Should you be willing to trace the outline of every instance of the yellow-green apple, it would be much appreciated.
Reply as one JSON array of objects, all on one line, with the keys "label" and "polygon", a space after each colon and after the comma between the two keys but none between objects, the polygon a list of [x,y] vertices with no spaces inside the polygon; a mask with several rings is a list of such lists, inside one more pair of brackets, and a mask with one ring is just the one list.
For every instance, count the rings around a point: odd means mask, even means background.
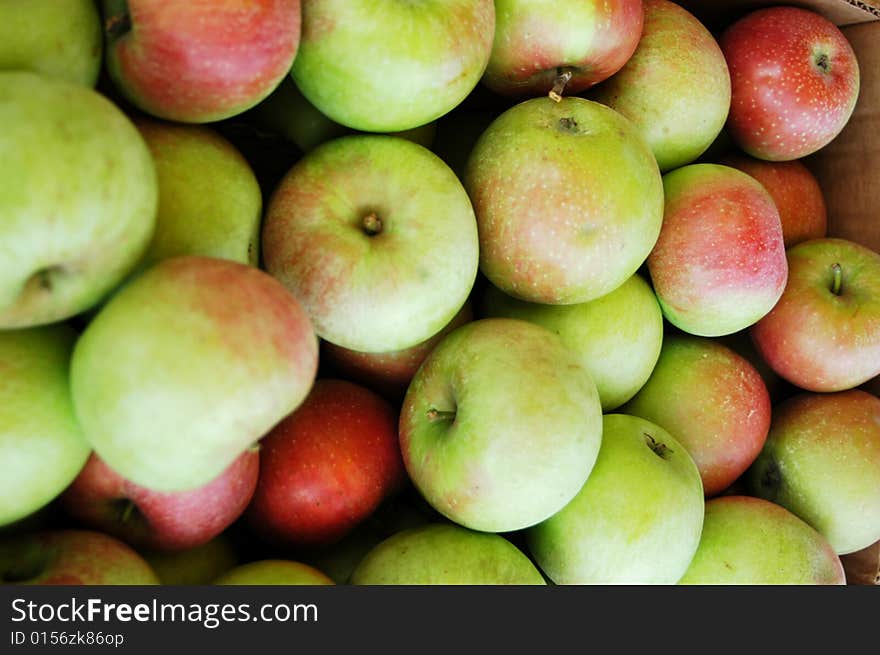
[{"label": "yellow-green apple", "polygon": [[642,0],[584,0],[548,2],[541,0],[495,0],[496,15],[495,34],[491,55],[481,82],[497,93],[516,97],[545,95],[553,89],[559,74],[570,74],[565,90],[573,94],[584,90],[606,79],[618,71],[632,55],[641,37],[644,16]]},{"label": "yellow-green apple", "polygon": [[116,538],[97,531],[77,529],[55,529],[11,537],[0,541],[0,584],[35,585],[159,585],[159,579],[144,558],[130,546]]},{"label": "yellow-green apple", "polygon": [[769,192],[754,178],[732,167],[703,163],[684,166],[664,174],[665,209],[659,238],[647,259],[647,267],[665,318],[680,330],[699,336],[715,337],[729,334],[749,327],[768,313],[783,293],[787,280],[788,268],[779,212]]},{"label": "yellow-green apple", "polygon": [[721,493],[748,469],[764,445],[771,421],[771,404],[767,389],[760,374],[750,362],[717,339],[670,332],[665,335],[659,358],[648,381],[620,411],[646,419],[664,428],[686,448],[700,471],[705,495],[709,497]]},{"label": "yellow-green apple", "polygon": [[606,414],[603,419],[603,436],[598,458],[589,477],[575,498],[556,514],[526,530],[528,549],[543,572],[556,584],[675,584],[687,569],[700,541],[705,503],[700,473],[688,452],[670,433],[647,420],[624,414]]},{"label": "yellow-green apple", "polygon": [[854,552],[880,540],[880,398],[858,389],[830,393],[802,392],[774,406],[771,427],[764,447],[749,470],[747,480],[751,494],[782,505],[808,523],[822,534],[838,554]]},{"label": "yellow-green apple", "polygon": [[403,530],[385,539],[368,552],[351,574],[350,585],[545,585],[545,580],[529,557],[502,535],[476,531],[454,524],[439,522]]},{"label": "yellow-green apple", "polygon": [[750,334],[760,354],[774,371],[801,389],[818,392],[835,392],[855,387],[880,374],[880,254],[865,246],[846,239],[828,237],[802,242],[787,250],[789,276],[784,292],[770,312],[750,328]]},{"label": "yellow-green apple", "polygon": [[59,497],[59,505],[80,525],[112,535],[141,550],[147,549],[165,551],[187,550],[204,544],[220,534],[241,516],[253,496],[259,474],[259,454],[255,449],[243,452],[218,476],[206,484],[191,490],[172,492],[155,491],[131,482],[116,472],[94,453],[75,479]]},{"label": "yellow-green apple", "polygon": [[65,322],[51,325],[17,330],[0,330],[0,471],[0,526],[6,526],[38,511],[60,495],[84,466],[91,450],[74,414],[69,385],[69,368],[71,355],[77,335]]},{"label": "yellow-green apple", "polygon": [[94,0],[4,0],[0,0],[0,70],[27,70],[90,87],[96,86],[102,65],[103,37],[100,14]]},{"label": "yellow-green apple", "polygon": [[75,345],[71,366],[71,387],[76,415],[96,453],[114,470],[131,482],[158,491],[194,490],[216,477],[304,399],[316,377],[318,343],[307,314],[297,300],[276,280],[261,269],[223,259],[191,255],[161,260],[121,288],[89,323]]},{"label": "yellow-green apple", "polygon": [[812,154],[832,141],[846,125],[856,105],[860,87],[859,64],[851,45],[839,28],[827,18],[810,9],[788,6],[774,6],[751,11],[728,26],[718,38],[730,72],[732,92],[727,128],[734,142],[745,152],[760,159],[775,161],[793,160]]},{"label": "yellow-green apple", "polygon": [[451,520],[471,529],[494,532],[510,532],[534,525],[563,508],[580,490],[594,465],[602,437],[601,405],[595,383],[579,358],[549,329],[520,319],[486,318],[468,323],[447,335],[429,354],[410,383],[400,413],[400,444],[406,469],[415,486],[433,508]]},{"label": "yellow-green apple", "polygon": [[493,0],[446,0],[442,2],[415,3],[385,0],[302,0],[302,31],[300,45],[291,73],[302,94],[322,113],[341,125],[365,132],[392,132],[411,129],[435,120],[457,106],[477,85],[488,63],[494,35],[495,13]]},{"label": "yellow-green apple", "polygon": [[311,586],[320,585],[335,585],[334,581],[320,570],[308,564],[297,561],[278,559],[263,559],[240,565],[218,576],[211,584],[218,585],[280,585],[284,586],[305,585]]},{"label": "yellow-green apple", "polygon": [[261,440],[259,480],[246,514],[249,525],[269,541],[284,546],[315,547],[336,542],[375,511],[386,498],[402,489],[406,481],[398,440],[398,412],[391,403],[367,388],[344,379],[318,378],[301,404],[280,422]]},{"label": "yellow-green apple", "polygon": [[750,334],[750,330],[747,328],[731,334],[713,338],[718,342],[727,346],[749,361],[755,368],[761,376],[766,386],[772,405],[798,391],[796,387],[776,373],[764,359],[758,351]]},{"label": "yellow-green apple", "polygon": [[706,502],[703,526],[700,542],[688,569],[679,581],[681,585],[846,585],[842,563],[826,539],[808,524],[783,507],[763,499],[745,495],[730,495],[711,499]]},{"label": "yellow-green apple", "polygon": [[326,142],[301,158],[277,185],[269,201],[262,229],[262,246],[265,269],[283,283],[304,305],[320,338],[345,348],[369,352],[383,352],[406,349],[432,337],[450,322],[468,298],[475,280],[479,261],[477,226],[473,208],[460,181],[441,159],[422,146],[399,137],[383,135],[351,135]]},{"label": "yellow-green apple", "polygon": [[667,0],[644,0],[644,23],[642,36],[634,53],[619,71],[587,93],[588,97],[614,108],[632,121],[651,147],[661,171],[665,172],[693,162],[715,141],[725,124],[728,114],[731,95],[731,82],[726,62],[716,39],[696,17],[678,4]]},{"label": "yellow-green apple", "polygon": [[729,153],[720,158],[719,163],[736,168],[754,177],[765,187],[772,197],[779,211],[785,246],[787,248],[806,240],[825,237],[827,233],[827,210],[823,192],[816,178],[802,161],[796,160],[774,162],[757,159],[738,151]]},{"label": "yellow-green apple", "polygon": [[0,197],[0,238],[5,252],[0,261],[0,328],[27,327],[65,320],[92,307],[126,277],[145,250],[154,231],[159,190],[152,157],[137,129],[119,107],[92,88],[29,72],[0,72],[3,95],[0,105]]},{"label": "yellow-green apple", "polygon": [[373,353],[346,349],[326,341],[321,342],[321,362],[336,371],[339,376],[362,384],[373,390],[377,391],[396,404],[402,399],[411,380],[421,363],[432,349],[449,332],[473,319],[472,302],[468,299],[451,321],[435,335],[416,345],[401,350]]},{"label": "yellow-green apple", "polygon": [[466,166],[464,182],[474,206],[480,236],[480,271],[500,290],[520,300],[549,304],[583,303],[611,292],[637,271],[655,244],[663,217],[663,192],[661,175],[649,147],[631,122],[607,106],[571,95],[557,102],[548,97],[525,100],[505,111],[488,126],[474,146]]},{"label": "yellow-green apple", "polygon": [[201,123],[217,121],[241,114],[266,98],[289,72],[300,43],[301,11],[300,0],[219,0],[207,3],[178,0],[103,0],[106,69],[117,90],[134,106],[152,115],[178,122]]},{"label": "yellow-green apple", "polygon": [[505,294],[491,284],[484,285],[479,316],[517,318],[530,321],[549,329],[559,335],[566,346],[576,353],[596,384],[604,413],[617,408],[632,397],[648,379],[660,354],[664,329],[663,316],[653,290],[641,275],[636,273],[613,291],[591,301],[566,305],[551,305],[521,301]]},{"label": "yellow-green apple", "polygon": [[224,532],[200,546],[178,551],[140,550],[141,554],[157,575],[162,585],[207,585],[212,583],[217,577],[240,564],[240,559],[236,547],[226,532]]}]

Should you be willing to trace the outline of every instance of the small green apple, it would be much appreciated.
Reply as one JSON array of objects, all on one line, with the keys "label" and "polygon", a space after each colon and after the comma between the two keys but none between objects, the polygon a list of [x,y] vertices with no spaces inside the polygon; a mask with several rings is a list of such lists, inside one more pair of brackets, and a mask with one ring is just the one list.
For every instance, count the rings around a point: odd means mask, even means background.
[{"label": "small green apple", "polygon": [[141,554],[157,574],[162,585],[207,585],[212,583],[216,578],[240,564],[238,553],[232,541],[224,532],[198,547],[177,551],[141,550]]},{"label": "small green apple", "polygon": [[266,559],[242,564],[224,573],[214,580],[213,585],[332,585],[336,583],[324,573],[311,565],[296,561],[276,559]]}]

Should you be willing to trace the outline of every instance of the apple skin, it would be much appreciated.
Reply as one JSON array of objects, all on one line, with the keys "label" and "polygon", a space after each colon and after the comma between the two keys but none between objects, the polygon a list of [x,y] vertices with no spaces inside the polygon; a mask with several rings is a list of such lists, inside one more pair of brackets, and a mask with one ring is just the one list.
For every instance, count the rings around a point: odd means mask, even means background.
[{"label": "apple skin", "polygon": [[277,280],[257,268],[223,259],[198,256],[182,256],[162,260],[125,285],[105,304],[80,335],[71,360],[71,387],[76,413],[93,450],[113,469],[131,482],[158,491],[193,490],[211,481],[301,402],[309,391],[317,372],[318,341],[305,310]]},{"label": "apple skin", "polygon": [[92,307],[123,280],[144,253],[155,228],[158,193],[155,169],[149,150],[129,118],[107,98],[90,88],[29,72],[0,72],[0,85],[4,90],[4,99],[0,106],[0,124],[6,126],[0,133],[0,212],[4,216],[0,233],[5,255],[0,260],[0,329],[31,327],[65,320]]},{"label": "apple skin", "polygon": [[524,302],[508,296],[489,283],[482,293],[480,316],[518,318],[538,324],[558,334],[566,346],[579,355],[584,366],[589,372],[598,389],[603,412],[612,411],[630,399],[647,381],[660,354],[664,330],[663,316],[653,290],[641,275],[635,274],[616,289],[601,297],[588,302],[568,305],[552,305]]},{"label": "apple skin", "polygon": [[612,291],[638,270],[656,242],[663,218],[662,179],[650,149],[627,118],[603,105],[577,97],[564,97],[559,103],[547,97],[525,100],[505,111],[487,127],[472,150],[463,179],[476,213],[480,240],[480,270],[492,284],[508,295],[531,303],[568,304],[587,302]]},{"label": "apple skin", "polygon": [[675,584],[687,569],[700,541],[705,503],[700,473],[688,452],[671,434],[649,421],[625,414],[604,414],[602,443],[595,466],[577,496],[559,512],[526,531],[528,548],[541,570],[557,584]]},{"label": "apple skin", "polygon": [[0,70],[27,70],[93,88],[98,80],[102,64],[103,42],[101,18],[94,0],[30,0],[26,3],[16,0],[0,0]]},{"label": "apple skin", "polygon": [[224,532],[203,544],[189,549],[175,551],[141,550],[141,554],[158,576],[161,584],[179,586],[204,585],[212,584],[217,577],[240,564],[238,552],[228,534]]},{"label": "apple skin", "polygon": [[801,158],[816,152],[832,141],[847,123],[856,105],[860,86],[859,65],[851,45],[837,26],[820,14],[804,8],[779,6],[754,10],[729,25],[718,39],[730,71],[732,92],[727,128],[734,142],[745,152],[757,158],[772,161],[785,161]]},{"label": "apple skin", "polygon": [[400,414],[400,445],[408,475],[427,502],[446,518],[471,529],[492,532],[511,532],[536,524],[560,510],[579,492],[596,460],[602,436],[601,406],[595,384],[578,356],[568,349],[557,335],[545,328],[520,319],[486,318],[466,324],[446,336],[425,359],[408,388]]},{"label": "apple skin", "polygon": [[370,550],[351,574],[350,584],[363,586],[371,585],[546,585],[543,576],[526,554],[501,535],[470,530],[461,526],[442,522],[403,530],[389,537]]},{"label": "apple skin", "polygon": [[97,531],[76,529],[56,529],[12,537],[0,540],[0,584],[37,585],[159,585],[159,579],[144,558],[131,547],[118,539]]},{"label": "apple skin", "polygon": [[491,54],[482,82],[494,92],[515,97],[546,95],[550,92],[561,70],[572,73],[565,90],[571,94],[580,92],[615,74],[633,54],[642,34],[644,13],[641,0],[617,0],[602,2],[595,0],[547,3],[541,0],[496,0],[495,36]]},{"label": "apple skin", "polygon": [[305,305],[319,337],[342,347],[367,352],[384,352],[409,348],[433,336],[452,320],[469,296],[477,274],[479,258],[478,233],[474,211],[462,184],[448,166],[427,149],[402,138],[383,135],[352,135],[322,144],[298,161],[276,187],[269,202],[262,230],[262,246],[265,269],[279,280]]},{"label": "apple skin", "polygon": [[398,440],[396,409],[386,400],[371,390],[347,380],[319,378],[298,408],[282,420],[261,440],[259,481],[246,515],[247,523],[268,541],[286,546],[314,547],[335,543],[375,511],[382,501],[402,489],[406,481]]},{"label": "apple skin", "polygon": [[880,540],[880,398],[861,390],[854,389],[833,393],[803,392],[775,406],[770,431],[763,449],[748,472],[747,483],[751,494],[782,505],[808,523],[824,536],[838,554],[852,553]]},{"label": "apple skin", "polygon": [[663,175],[665,206],[662,230],[647,260],[647,267],[665,318],[679,329],[694,335],[712,337],[727,335],[751,326],[769,312],[783,293],[789,273],[779,212],[771,196],[757,180],[735,168],[713,164],[689,164]]},{"label": "apple skin", "polygon": [[273,559],[266,559],[242,564],[226,572],[213,581],[213,585],[280,585],[287,586],[302,585],[315,586],[334,585],[333,580],[321,571],[310,565],[296,561]]},{"label": "apple skin", "polygon": [[706,497],[714,496],[722,492],[747,470],[763,447],[771,422],[771,405],[768,391],[757,369],[746,359],[716,339],[683,334],[667,333],[656,365],[649,379],[634,397],[620,409],[621,413],[642,417],[664,428],[684,446],[695,461],[700,472]]},{"label": "apple skin", "polygon": [[256,488],[259,472],[259,456],[256,449],[242,453],[217,477],[201,487],[183,492],[157,492],[131,482],[120,475],[93,453],[77,477],[58,499],[67,514],[81,525],[110,534],[141,550],[180,551],[203,545],[224,531],[244,512]]},{"label": "apple skin", "polygon": [[688,569],[679,581],[679,585],[846,585],[845,574],[840,559],[823,536],[788,510],[774,503],[762,499],[744,495],[730,495],[707,500],[700,544]]},{"label": "apple skin", "polygon": [[779,211],[785,247],[788,248],[800,242],[816,238],[824,238],[827,234],[827,209],[823,193],[817,179],[807,167],[799,160],[773,162],[757,159],[739,152],[727,153],[718,163],[736,168],[752,176],[764,186],[772,197]]},{"label": "apple skin", "polygon": [[633,122],[649,144],[663,173],[695,161],[715,141],[725,124],[728,114],[731,95],[731,82],[726,62],[716,39],[700,21],[684,8],[669,0],[645,0],[643,32],[637,48],[622,68],[604,82],[588,91],[585,96],[614,108]]},{"label": "apple skin", "polygon": [[378,3],[372,0],[302,0],[302,32],[299,50],[293,64],[291,74],[302,94],[321,112],[339,124],[361,131],[386,133],[407,130],[433,121],[456,107],[477,85],[488,63],[494,35],[495,12],[492,0],[449,0],[439,3],[406,3],[384,0]]},{"label": "apple skin", "polygon": [[[775,372],[801,389],[816,392],[835,392],[855,387],[880,374],[880,254],[858,243],[843,239],[830,237],[805,241],[787,250],[789,277],[783,294],[769,313],[750,328],[750,335],[759,353]],[[841,280],[835,293],[835,265],[839,266]]]},{"label": "apple skin", "polygon": [[91,449],[74,413],[69,386],[69,362],[77,336],[75,331],[64,322],[51,325],[18,330],[0,330],[0,463],[0,526],[9,525],[35,513],[60,495],[85,464]]},{"label": "apple skin", "polygon": [[266,98],[289,72],[299,47],[301,20],[300,0],[255,0],[245,3],[235,0],[218,0],[209,3],[156,0],[103,0],[106,69],[115,86],[129,102],[147,114],[177,122],[200,123],[219,121],[242,113]]}]

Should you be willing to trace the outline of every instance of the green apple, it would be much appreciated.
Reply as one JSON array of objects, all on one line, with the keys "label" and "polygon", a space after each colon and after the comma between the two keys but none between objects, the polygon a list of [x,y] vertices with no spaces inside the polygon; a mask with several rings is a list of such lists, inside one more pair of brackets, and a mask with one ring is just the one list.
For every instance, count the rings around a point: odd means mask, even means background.
[{"label": "green apple", "polygon": [[141,554],[158,576],[162,585],[211,585],[216,578],[240,564],[238,553],[232,541],[226,533],[222,533],[206,543],[196,547],[178,551],[141,550]]},{"label": "green apple", "polygon": [[266,559],[242,564],[217,577],[212,584],[217,585],[331,585],[335,584],[331,578],[316,568],[303,562],[279,559]]},{"label": "green apple", "polygon": [[15,330],[0,330],[0,471],[0,526],[8,525],[41,509],[58,496],[75,478],[88,459],[91,448],[80,428],[73,410],[68,380],[70,360],[76,338],[74,330],[63,322],[54,325]]},{"label": "green apple", "polygon": [[379,543],[366,555],[353,572],[349,582],[354,585],[545,585],[544,578],[527,555],[501,535],[470,530],[458,525],[446,523],[433,523],[403,530]]},{"label": "green apple", "polygon": [[880,398],[861,390],[853,389],[831,393],[802,392],[775,406],[770,429],[765,445],[748,472],[748,488],[752,494],[782,505],[815,528],[827,539],[838,554],[847,554],[864,548],[880,539]]},{"label": "green apple", "polygon": [[302,0],[302,30],[299,48],[291,73],[303,95],[324,114],[342,125],[366,132],[388,132],[406,130],[431,122],[456,107],[477,85],[488,63],[494,37],[495,11],[492,0],[451,0],[424,2],[401,2],[393,0]]},{"label": "green apple", "polygon": [[309,392],[317,371],[317,340],[305,310],[276,279],[254,267],[223,259],[189,255],[162,260],[129,282],[106,303],[85,329],[75,346],[71,367],[71,389],[76,412],[87,438],[100,458],[122,477],[149,489],[168,492],[193,489],[209,483],[296,407]]},{"label": "green apple", "polygon": [[596,385],[576,354],[569,350],[558,336],[545,328],[520,319],[486,318],[466,324],[450,333],[431,351],[410,383],[400,413],[400,443],[405,466],[416,488],[440,514],[468,528],[490,532],[510,532],[534,525],[563,508],[579,492],[595,463],[602,436],[602,412]]},{"label": "green apple", "polygon": [[0,239],[4,249],[0,264],[0,328],[27,327],[64,320],[92,307],[127,276],[146,249],[155,228],[158,188],[153,158],[136,128],[119,107],[91,88],[27,72],[0,72],[0,126],[0,211]]},{"label": "green apple", "polygon": [[763,499],[741,495],[728,495],[707,500],[700,543],[687,570],[678,583],[683,585],[845,585],[845,575],[841,561],[825,538],[808,524],[783,507]]},{"label": "green apple", "polygon": [[687,569],[700,541],[705,505],[701,478],[695,463],[686,450],[672,435],[650,421],[623,414],[605,414],[603,422],[602,443],[596,463],[587,481],[574,499],[553,516],[526,531],[528,547],[540,569],[557,584],[675,584]]},{"label": "green apple", "polygon": [[660,355],[664,328],[662,313],[653,290],[640,274],[634,274],[616,289],[605,295],[591,301],[566,305],[551,305],[521,301],[505,294],[489,283],[483,291],[481,312],[483,316],[501,316],[527,320],[547,328],[559,335],[567,346],[580,356],[582,363],[591,375],[597,387],[604,412],[612,411],[631,398],[647,381]]},{"label": "green apple", "polygon": [[27,70],[93,88],[98,80],[102,64],[103,42],[101,19],[95,0],[0,0],[0,70]]}]

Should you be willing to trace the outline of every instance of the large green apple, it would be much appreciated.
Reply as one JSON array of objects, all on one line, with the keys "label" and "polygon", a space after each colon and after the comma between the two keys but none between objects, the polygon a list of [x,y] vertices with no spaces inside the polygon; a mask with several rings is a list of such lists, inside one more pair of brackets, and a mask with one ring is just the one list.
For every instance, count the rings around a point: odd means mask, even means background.
[{"label": "large green apple", "polygon": [[76,412],[86,436],[101,459],[121,476],[150,490],[169,491],[196,489],[215,478],[280,420],[295,409],[309,391],[317,371],[318,342],[304,309],[276,279],[254,267],[223,259],[198,256],[182,256],[162,260],[128,283],[103,306],[81,335],[74,349],[71,367],[71,388]]},{"label": "large green apple", "polygon": [[35,512],[57,497],[77,475],[86,462],[91,449],[78,424],[71,401],[68,376],[70,359],[77,333],[65,324],[60,324],[17,330],[0,330],[0,471],[0,526],[9,524]]},{"label": "large green apple", "polygon": [[4,244],[0,265],[0,328],[25,327],[64,320],[95,305],[131,271],[147,246],[154,231],[158,196],[155,168],[149,150],[129,118],[107,98],[90,88],[27,72],[0,72],[0,191],[0,243]]},{"label": "large green apple", "polygon": [[432,0],[428,2],[405,2],[390,0],[302,0],[302,30],[299,48],[291,73],[303,95],[324,114],[336,122],[354,129],[371,132],[388,132],[406,130],[431,122],[456,107],[477,85],[488,63],[494,37],[495,11],[492,0]]},{"label": "large green apple", "polygon": [[532,561],[512,543],[501,535],[470,530],[455,524],[433,523],[403,530],[387,538],[369,551],[352,573],[349,583],[357,585],[545,585],[545,580]]},{"label": "large green apple", "polygon": [[97,82],[102,65],[103,39],[101,20],[95,0],[0,0],[0,70],[27,70],[93,88]]},{"label": "large green apple", "polygon": [[407,470],[416,488],[439,513],[466,527],[489,532],[510,532],[536,524],[563,508],[581,489],[595,463],[602,436],[601,406],[595,384],[578,356],[566,347],[558,336],[545,328],[520,319],[486,318],[459,327],[444,338],[425,359],[408,388],[400,414],[400,443]]},{"label": "large green apple", "polygon": [[224,532],[202,545],[180,551],[141,550],[141,554],[155,572],[163,585],[209,585],[222,574],[234,568],[240,564],[239,554],[231,538]]},{"label": "large green apple", "polygon": [[604,413],[615,409],[631,398],[647,382],[660,354],[664,328],[662,313],[653,290],[640,274],[635,274],[616,289],[605,295],[591,301],[566,305],[551,305],[521,301],[505,294],[489,283],[483,291],[481,312],[483,316],[503,316],[527,320],[543,326],[558,334],[566,345],[578,354],[596,384]]}]

